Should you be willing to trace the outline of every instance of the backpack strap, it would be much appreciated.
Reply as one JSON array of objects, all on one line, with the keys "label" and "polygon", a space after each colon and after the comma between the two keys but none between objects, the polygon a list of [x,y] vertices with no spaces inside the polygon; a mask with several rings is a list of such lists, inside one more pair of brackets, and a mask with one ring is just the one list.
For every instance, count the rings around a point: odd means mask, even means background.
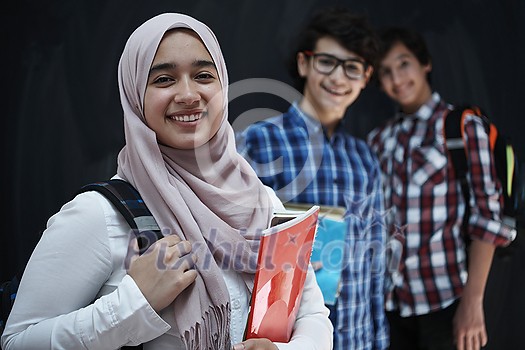
[{"label": "backpack strap", "polygon": [[449,158],[452,162],[455,175],[460,180],[466,177],[467,170],[466,157],[466,146],[463,138],[464,132],[464,122],[463,109],[456,108],[444,114],[444,137],[446,148],[448,152]]},{"label": "backpack strap", "polygon": [[470,208],[469,204],[470,198],[470,193],[466,176],[468,168],[467,164],[466,147],[463,136],[464,134],[464,108],[456,108],[445,113],[444,118],[444,125],[443,130],[446,149],[456,177],[460,183],[461,190],[465,201],[465,213],[462,224],[462,232],[467,235],[468,221],[470,214]]},{"label": "backpack strap", "polygon": [[[445,144],[455,175],[460,183],[461,189],[465,202],[465,214],[463,218],[462,229],[465,235],[467,232],[470,209],[469,203],[470,199],[470,194],[469,185],[467,179],[468,165],[466,144],[464,140],[464,131],[465,119],[467,115],[475,115],[481,118],[488,134],[490,135],[490,123],[478,106],[458,106],[444,114],[444,125],[443,129]],[[493,149],[495,140],[491,140],[491,149]]]},{"label": "backpack strap", "polygon": [[129,225],[138,240],[139,250],[139,254],[143,253],[155,242],[163,237],[160,229],[153,216],[145,204],[137,190],[128,182],[120,179],[112,179],[105,181],[92,183],[82,186],[78,193],[89,191],[97,191],[106,197],[117,209],[123,216]]}]

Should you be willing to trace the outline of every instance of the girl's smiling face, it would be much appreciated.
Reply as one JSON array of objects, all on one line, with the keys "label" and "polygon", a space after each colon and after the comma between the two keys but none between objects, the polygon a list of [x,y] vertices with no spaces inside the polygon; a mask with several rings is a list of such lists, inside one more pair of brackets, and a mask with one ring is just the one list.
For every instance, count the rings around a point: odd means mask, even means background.
[{"label": "girl's smiling face", "polygon": [[221,84],[216,67],[209,53],[196,33],[188,29],[177,29],[166,32],[159,46],[150,69],[144,100],[144,112],[146,123],[156,134],[159,143],[177,149],[192,149],[201,146],[209,141],[217,132],[221,124],[223,116],[223,98]]}]

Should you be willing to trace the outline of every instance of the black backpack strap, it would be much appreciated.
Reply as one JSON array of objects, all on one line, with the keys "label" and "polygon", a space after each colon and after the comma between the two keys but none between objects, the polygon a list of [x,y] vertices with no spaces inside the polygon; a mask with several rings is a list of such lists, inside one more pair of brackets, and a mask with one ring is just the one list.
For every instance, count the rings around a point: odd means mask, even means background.
[{"label": "black backpack strap", "polygon": [[454,109],[445,114],[444,118],[445,118],[444,124],[445,142],[446,148],[448,152],[449,158],[452,162],[456,178],[461,179],[466,178],[467,168],[466,150],[462,132],[462,110]]},{"label": "black backpack strap", "polygon": [[87,184],[80,189],[79,193],[90,191],[96,191],[104,195],[117,209],[123,216],[131,228],[138,241],[139,249],[140,254],[144,253],[152,244],[163,237],[160,229],[153,216],[145,204],[137,190],[128,182],[120,179],[111,179],[111,180]]},{"label": "black backpack strap", "polygon": [[[163,237],[160,229],[153,216],[145,204],[137,190],[128,182],[120,179],[111,179],[106,181],[91,183],[83,186],[78,193],[89,191],[97,191],[106,197],[118,210],[128,223],[138,242],[139,250],[139,254],[143,254],[152,244]],[[135,346],[125,346],[121,349],[139,350],[143,349],[143,344]]]}]

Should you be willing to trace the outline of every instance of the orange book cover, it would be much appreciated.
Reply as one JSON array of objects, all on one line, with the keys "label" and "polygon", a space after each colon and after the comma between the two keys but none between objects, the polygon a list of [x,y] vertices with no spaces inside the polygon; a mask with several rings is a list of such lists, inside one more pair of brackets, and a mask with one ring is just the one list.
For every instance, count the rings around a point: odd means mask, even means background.
[{"label": "orange book cover", "polygon": [[300,303],[309,263],[316,231],[320,206],[312,206],[308,211],[289,211],[282,213],[277,213],[272,221],[277,220],[277,224],[273,225],[262,233],[258,257],[258,262],[247,325],[246,338],[267,338],[275,342],[289,342]]}]

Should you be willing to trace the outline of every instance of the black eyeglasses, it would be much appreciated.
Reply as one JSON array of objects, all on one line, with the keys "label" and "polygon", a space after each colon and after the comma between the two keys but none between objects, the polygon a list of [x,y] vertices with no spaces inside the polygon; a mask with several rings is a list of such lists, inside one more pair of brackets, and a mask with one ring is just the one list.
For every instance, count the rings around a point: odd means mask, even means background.
[{"label": "black eyeglasses", "polygon": [[332,55],[324,53],[315,53],[311,51],[304,51],[304,54],[309,57],[313,57],[313,65],[314,69],[320,73],[325,75],[329,75],[340,65],[342,65],[344,73],[349,79],[356,80],[363,78],[365,75],[366,70],[368,66],[365,62],[357,58],[353,58],[342,60]]}]

